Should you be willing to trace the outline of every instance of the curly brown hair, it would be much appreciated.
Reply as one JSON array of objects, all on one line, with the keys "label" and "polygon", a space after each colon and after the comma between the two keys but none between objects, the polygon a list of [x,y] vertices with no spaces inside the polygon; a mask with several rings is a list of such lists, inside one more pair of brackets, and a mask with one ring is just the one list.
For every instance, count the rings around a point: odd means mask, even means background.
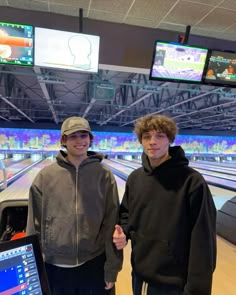
[{"label": "curly brown hair", "polygon": [[156,130],[165,133],[172,144],[174,142],[176,134],[177,134],[178,130],[176,123],[173,119],[167,116],[163,115],[147,115],[138,119],[135,125],[134,131],[136,134],[140,143],[142,142],[142,136],[144,132],[147,132],[152,130]]}]

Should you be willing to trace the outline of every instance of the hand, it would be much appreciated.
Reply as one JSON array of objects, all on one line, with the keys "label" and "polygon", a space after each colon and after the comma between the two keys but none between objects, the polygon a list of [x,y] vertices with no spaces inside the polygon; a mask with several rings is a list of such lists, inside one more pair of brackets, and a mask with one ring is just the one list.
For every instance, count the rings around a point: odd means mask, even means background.
[{"label": "hand", "polygon": [[113,282],[105,282],[105,286],[106,284],[105,289],[108,290],[109,290],[113,288],[115,283]]},{"label": "hand", "polygon": [[113,235],[113,242],[118,250],[120,250],[124,248],[127,244],[126,236],[123,231],[123,230],[120,225],[115,225],[115,229]]}]

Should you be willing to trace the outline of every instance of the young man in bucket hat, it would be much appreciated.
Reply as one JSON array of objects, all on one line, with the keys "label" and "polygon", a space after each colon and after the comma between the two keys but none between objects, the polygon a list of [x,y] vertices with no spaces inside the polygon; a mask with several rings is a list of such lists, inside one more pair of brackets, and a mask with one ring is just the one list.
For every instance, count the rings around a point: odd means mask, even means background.
[{"label": "young man in bucket hat", "polygon": [[36,177],[30,189],[27,229],[27,234],[37,233],[40,239],[52,295],[104,295],[113,292],[117,275],[122,265],[122,252],[118,251],[112,241],[113,228],[118,219],[118,213],[119,203],[116,183],[111,171],[101,164],[103,156],[97,153],[88,150],[94,137],[87,119],[79,117],[70,117],[63,122],[61,129],[61,144],[67,151],[61,150],[56,158],[56,162],[42,169]]}]

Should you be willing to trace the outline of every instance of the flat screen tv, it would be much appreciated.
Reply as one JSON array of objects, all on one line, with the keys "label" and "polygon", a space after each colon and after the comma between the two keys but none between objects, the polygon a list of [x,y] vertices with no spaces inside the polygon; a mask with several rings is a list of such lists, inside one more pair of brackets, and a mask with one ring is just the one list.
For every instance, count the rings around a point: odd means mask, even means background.
[{"label": "flat screen tv", "polygon": [[215,50],[210,50],[205,72],[204,79],[204,83],[209,84],[215,85],[224,86],[236,87],[236,52],[223,51]]},{"label": "flat screen tv", "polygon": [[34,66],[34,33],[33,26],[29,25],[3,22],[0,22],[0,64],[10,65],[29,66]]},{"label": "flat screen tv", "polygon": [[208,52],[208,49],[199,47],[170,42],[156,41],[154,49],[152,63],[149,76],[150,80],[162,80],[176,82],[180,82],[201,83],[202,81],[203,73]]},{"label": "flat screen tv", "polygon": [[0,243],[0,293],[5,295],[10,294],[28,295],[32,294],[43,295],[50,295],[50,292],[45,268],[43,260],[39,242],[37,236],[33,235],[17,239]]},{"label": "flat screen tv", "polygon": [[64,31],[48,29],[44,28],[36,27],[35,30],[35,65],[37,66],[70,70],[86,72],[91,72],[95,73],[98,72],[99,53],[99,49],[100,37],[98,36]]}]

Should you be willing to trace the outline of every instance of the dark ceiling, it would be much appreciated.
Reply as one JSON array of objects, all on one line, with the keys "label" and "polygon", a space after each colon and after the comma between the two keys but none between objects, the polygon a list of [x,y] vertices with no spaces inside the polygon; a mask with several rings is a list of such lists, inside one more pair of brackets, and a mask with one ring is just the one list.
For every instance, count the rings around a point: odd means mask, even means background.
[{"label": "dark ceiling", "polygon": [[164,82],[149,81],[147,75],[134,73],[99,70],[99,74],[80,74],[71,72],[57,71],[12,67],[1,67],[0,82],[0,119],[10,122],[55,123],[61,123],[67,116],[82,116],[89,120],[93,125],[117,127],[132,126],[135,120],[139,117],[146,114],[168,114],[176,120],[180,129],[225,130],[236,130],[236,89],[198,85]]},{"label": "dark ceiling", "polygon": [[[57,126],[68,116],[82,116],[89,120],[96,130],[110,129],[115,130],[124,130],[131,129],[136,119],[144,114],[167,114],[174,118],[178,124],[180,130],[192,131],[197,130],[210,132],[236,132],[236,89],[227,88],[204,85],[185,84],[155,81],[148,81],[148,68],[123,67],[100,64],[98,74],[89,74],[38,67],[31,68],[11,66],[0,66],[0,125],[5,126],[20,126],[27,123],[33,128],[39,128],[45,124]],[[22,2],[24,9],[38,10],[47,12],[47,16],[51,14],[49,9],[65,8],[58,13],[74,15],[69,13],[62,1],[11,1],[0,1],[0,5],[8,8],[17,7],[16,3]],[[67,2],[80,7],[89,2],[90,6],[85,11],[88,17],[96,19],[102,19],[102,13],[106,1],[77,1],[81,3],[75,4],[76,0]],[[196,13],[191,9],[191,13],[197,24],[194,29],[200,29],[200,20],[204,16],[199,11],[203,1],[169,1],[169,10],[179,5],[191,5],[198,9]],[[206,8],[209,16],[210,11],[236,1],[225,1],[211,0]],[[169,21],[163,19],[160,23],[162,28],[166,25],[169,30],[168,23],[173,22],[177,19],[178,8]],[[231,13],[236,16],[236,5],[224,9],[226,13]],[[142,1],[125,1],[128,10],[127,2],[137,4],[136,11],[134,4],[132,7],[138,16],[138,6]],[[114,4],[112,13],[117,14],[120,8]],[[154,1],[146,1],[155,8]],[[236,25],[234,17],[234,23],[227,25],[232,27]],[[105,12],[103,19],[108,20]],[[126,20],[132,20],[131,14]],[[143,25],[141,21],[134,25]],[[104,6],[99,8],[99,3]],[[112,42],[108,45],[112,48]],[[230,35],[225,32],[226,37]],[[108,9],[112,9],[108,4]],[[209,20],[206,15],[205,20]],[[16,12],[20,13],[20,9]]]}]

